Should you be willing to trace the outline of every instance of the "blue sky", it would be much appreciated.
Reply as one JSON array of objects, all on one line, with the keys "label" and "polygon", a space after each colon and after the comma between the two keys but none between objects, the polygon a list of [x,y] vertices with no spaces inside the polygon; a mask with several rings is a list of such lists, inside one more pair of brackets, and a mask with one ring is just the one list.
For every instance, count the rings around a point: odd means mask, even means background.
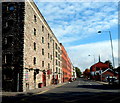
[{"label": "blue sky", "polygon": [[[92,55],[96,57],[95,58],[97,63],[99,53],[101,56],[101,61],[110,60],[112,61],[111,56],[111,51],[110,44],[109,33],[104,31],[111,31],[113,42],[114,49],[115,61],[116,67],[118,64],[118,60],[117,62],[118,56],[117,40],[118,38],[118,3],[116,2],[41,2],[37,0],[34,0],[37,2],[35,2],[38,7],[57,38],[58,38],[59,42],[63,43],[68,53],[70,58],[73,63],[73,65],[77,66],[83,70],[90,67],[93,63],[93,59]],[[100,30],[103,31],[101,35],[96,32]],[[91,55],[91,57],[88,57],[88,55]]]}]

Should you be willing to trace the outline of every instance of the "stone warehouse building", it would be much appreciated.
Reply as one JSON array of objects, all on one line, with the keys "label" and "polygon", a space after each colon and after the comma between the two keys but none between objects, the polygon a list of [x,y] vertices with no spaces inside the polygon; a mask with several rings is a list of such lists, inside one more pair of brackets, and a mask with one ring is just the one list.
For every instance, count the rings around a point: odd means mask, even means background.
[{"label": "stone warehouse building", "polygon": [[48,86],[52,84],[54,84],[61,83],[62,79],[61,51],[61,47],[59,42],[52,31],[44,18],[37,7],[34,2],[28,2],[2,2],[2,54],[2,66],[3,76],[2,74],[3,82],[3,90],[10,91],[26,91],[32,89],[38,88],[44,86]]}]

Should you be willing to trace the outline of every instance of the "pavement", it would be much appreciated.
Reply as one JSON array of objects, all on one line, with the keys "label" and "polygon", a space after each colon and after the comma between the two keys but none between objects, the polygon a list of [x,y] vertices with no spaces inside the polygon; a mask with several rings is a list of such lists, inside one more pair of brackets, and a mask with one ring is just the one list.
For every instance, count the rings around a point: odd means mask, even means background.
[{"label": "pavement", "polygon": [[35,95],[33,94],[37,95],[35,94],[41,94],[48,91],[49,90],[53,89],[57,87],[59,87],[68,83],[67,81],[66,83],[62,83],[55,85],[48,86],[40,88],[33,89],[25,92],[0,92],[0,97],[3,96],[3,97],[6,96],[11,96],[24,95],[30,94]]},{"label": "pavement", "polygon": [[108,82],[96,81],[97,83],[104,84],[108,85],[109,83]]}]

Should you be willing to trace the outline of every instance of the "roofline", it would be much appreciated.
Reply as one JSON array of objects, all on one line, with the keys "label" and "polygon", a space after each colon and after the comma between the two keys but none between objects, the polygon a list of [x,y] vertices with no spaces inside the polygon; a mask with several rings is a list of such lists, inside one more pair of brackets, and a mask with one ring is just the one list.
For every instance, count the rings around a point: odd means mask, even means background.
[{"label": "roofline", "polygon": [[107,69],[103,72],[102,73],[102,74],[106,72],[108,70],[110,70],[115,73],[118,74],[118,73],[113,71],[113,70],[109,68]]},{"label": "roofline", "polygon": [[60,42],[60,46],[63,47],[66,53],[69,60],[73,67],[73,63],[72,63],[70,58],[63,44],[61,43]]},{"label": "roofline", "polygon": [[55,38],[59,44],[60,44],[60,43],[53,32],[45,19],[37,6],[33,0],[31,1],[28,0],[28,2],[30,2],[32,6],[33,4],[36,8],[38,12],[38,15],[40,15],[48,28]]}]

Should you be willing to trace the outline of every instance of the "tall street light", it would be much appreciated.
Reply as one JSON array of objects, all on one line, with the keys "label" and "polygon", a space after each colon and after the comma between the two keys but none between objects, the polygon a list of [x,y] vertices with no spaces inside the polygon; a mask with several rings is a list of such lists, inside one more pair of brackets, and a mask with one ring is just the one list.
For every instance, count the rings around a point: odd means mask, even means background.
[{"label": "tall street light", "polygon": [[[106,31],[104,32],[109,32],[110,37],[111,45],[112,56],[113,64],[113,68],[115,68],[114,60],[113,47],[112,39],[111,32],[110,31]],[[98,33],[101,33],[101,31],[98,31]]]}]

